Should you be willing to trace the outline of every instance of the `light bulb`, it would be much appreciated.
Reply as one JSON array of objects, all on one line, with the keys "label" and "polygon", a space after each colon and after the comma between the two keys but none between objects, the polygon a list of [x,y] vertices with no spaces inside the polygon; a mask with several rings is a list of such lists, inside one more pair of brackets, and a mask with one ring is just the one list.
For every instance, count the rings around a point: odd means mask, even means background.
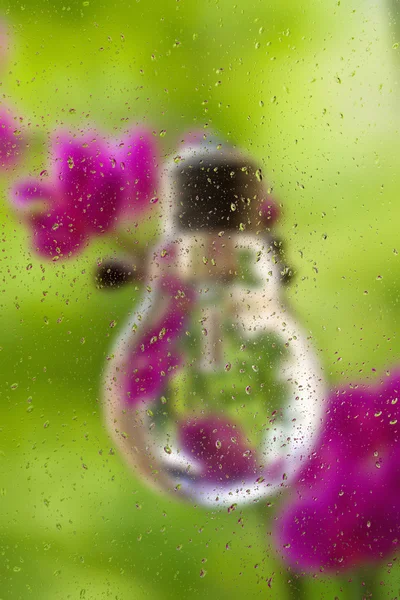
[{"label": "light bulb", "polygon": [[322,372],[315,355],[310,338],[297,322],[282,299],[282,278],[269,235],[260,224],[261,205],[267,196],[260,170],[233,148],[196,142],[187,147],[165,168],[161,198],[163,203],[163,234],[149,257],[142,301],[132,312],[110,355],[105,374],[104,405],[108,427],[117,444],[138,475],[161,490],[208,506],[228,506],[255,501],[273,494],[293,477],[310,452],[319,427],[325,389]]}]

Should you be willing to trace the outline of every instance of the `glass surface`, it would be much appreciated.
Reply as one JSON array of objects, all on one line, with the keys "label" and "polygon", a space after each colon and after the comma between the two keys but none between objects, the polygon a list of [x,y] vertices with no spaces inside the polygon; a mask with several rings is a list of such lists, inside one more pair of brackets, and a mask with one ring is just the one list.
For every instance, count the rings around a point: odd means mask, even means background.
[{"label": "glass surface", "polygon": [[139,0],[131,2],[94,0],[0,0],[0,184],[1,188],[0,485],[1,530],[0,599],[242,598],[317,599],[398,598],[400,586],[397,552],[400,537],[399,436],[400,357],[399,320],[399,89],[400,37],[398,0],[317,1]]}]

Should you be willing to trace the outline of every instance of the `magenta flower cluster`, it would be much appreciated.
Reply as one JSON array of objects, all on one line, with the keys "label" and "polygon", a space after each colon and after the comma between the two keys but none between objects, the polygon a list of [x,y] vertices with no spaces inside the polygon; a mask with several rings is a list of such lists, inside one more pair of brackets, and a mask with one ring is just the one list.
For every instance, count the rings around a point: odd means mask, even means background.
[{"label": "magenta flower cluster", "polygon": [[20,211],[23,219],[31,229],[33,246],[38,253],[49,258],[68,257],[83,249],[91,236],[102,234],[114,228],[120,218],[136,219],[149,205],[157,185],[157,152],[151,133],[138,128],[119,141],[104,140],[97,132],[87,132],[73,136],[60,132],[53,137],[51,153],[52,157],[50,174],[45,169],[39,178],[18,181],[12,192],[12,201]]},{"label": "magenta flower cluster", "polygon": [[397,373],[374,387],[361,386],[339,390],[332,393],[329,399],[326,417],[317,445],[301,471],[285,506],[278,516],[275,537],[278,548],[288,563],[298,570],[317,571],[323,570],[332,571],[353,568],[363,563],[375,561],[394,553],[399,545],[400,531],[400,373]]}]

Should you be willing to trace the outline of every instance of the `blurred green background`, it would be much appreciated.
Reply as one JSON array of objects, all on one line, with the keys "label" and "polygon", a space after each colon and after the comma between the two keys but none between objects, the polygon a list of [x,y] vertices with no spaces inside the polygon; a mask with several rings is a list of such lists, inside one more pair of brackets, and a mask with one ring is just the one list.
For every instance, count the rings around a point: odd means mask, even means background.
[{"label": "blurred green background", "polygon": [[[104,428],[101,406],[101,371],[112,342],[129,311],[140,298],[140,286],[109,293],[95,289],[92,276],[96,261],[114,251],[124,252],[124,240],[99,240],[75,261],[48,264],[30,252],[29,239],[7,203],[7,191],[14,178],[37,173],[48,166],[47,137],[58,126],[74,129],[96,125],[116,135],[142,122],[156,132],[164,156],[173,152],[186,129],[218,130],[226,138],[249,150],[261,163],[284,213],[277,231],[287,242],[287,259],[298,275],[285,294],[313,340],[330,384],[371,379],[400,361],[400,292],[399,97],[400,34],[396,28],[396,3],[356,1],[160,0],[151,1],[0,0],[0,13],[9,25],[10,55],[1,75],[1,102],[15,110],[30,138],[30,149],[22,163],[2,176],[0,336],[1,391],[0,442],[0,599],[207,598],[300,598],[297,582],[276,554],[270,536],[278,499],[229,514],[181,503],[148,490],[123,463]],[[358,573],[337,578],[321,574],[315,578],[301,577],[307,598],[357,598],[362,588]],[[386,564],[376,568],[374,597],[396,598],[400,587],[399,571]],[[146,223],[130,234],[151,245]]]}]

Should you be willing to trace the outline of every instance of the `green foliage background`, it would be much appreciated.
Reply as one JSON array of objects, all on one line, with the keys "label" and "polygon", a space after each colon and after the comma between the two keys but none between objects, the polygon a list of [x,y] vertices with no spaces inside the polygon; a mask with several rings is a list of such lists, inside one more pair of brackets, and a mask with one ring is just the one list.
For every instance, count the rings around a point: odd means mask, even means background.
[{"label": "green foliage background", "polygon": [[[292,575],[280,561],[270,537],[276,507],[263,504],[229,514],[184,504],[149,491],[125,466],[104,429],[100,400],[101,370],[111,344],[130,309],[140,297],[140,286],[108,294],[94,289],[93,270],[98,258],[125,247],[121,240],[95,242],[76,262],[46,263],[30,252],[29,238],[7,203],[7,191],[13,179],[40,171],[47,166],[47,136],[60,125],[72,130],[94,124],[116,135],[136,123],[146,123],[159,137],[163,155],[170,156],[186,128],[214,129],[250,151],[260,162],[284,210],[278,233],[287,241],[288,257],[298,276],[286,294],[303,325],[310,331],[330,384],[370,379],[399,362],[400,216],[399,187],[399,54],[392,12],[384,2],[233,0],[80,1],[76,0],[0,0],[0,9],[11,29],[11,54],[1,76],[1,103],[11,106],[29,132],[30,149],[21,165],[2,176],[0,279],[1,360],[0,449],[0,599],[133,599],[300,597]],[[321,574],[316,578],[301,577],[307,598],[356,598],[362,588],[353,573],[341,578]],[[373,597],[394,598],[399,590],[399,574],[385,565],[375,567],[378,590]],[[151,245],[149,223],[131,235]]]}]

